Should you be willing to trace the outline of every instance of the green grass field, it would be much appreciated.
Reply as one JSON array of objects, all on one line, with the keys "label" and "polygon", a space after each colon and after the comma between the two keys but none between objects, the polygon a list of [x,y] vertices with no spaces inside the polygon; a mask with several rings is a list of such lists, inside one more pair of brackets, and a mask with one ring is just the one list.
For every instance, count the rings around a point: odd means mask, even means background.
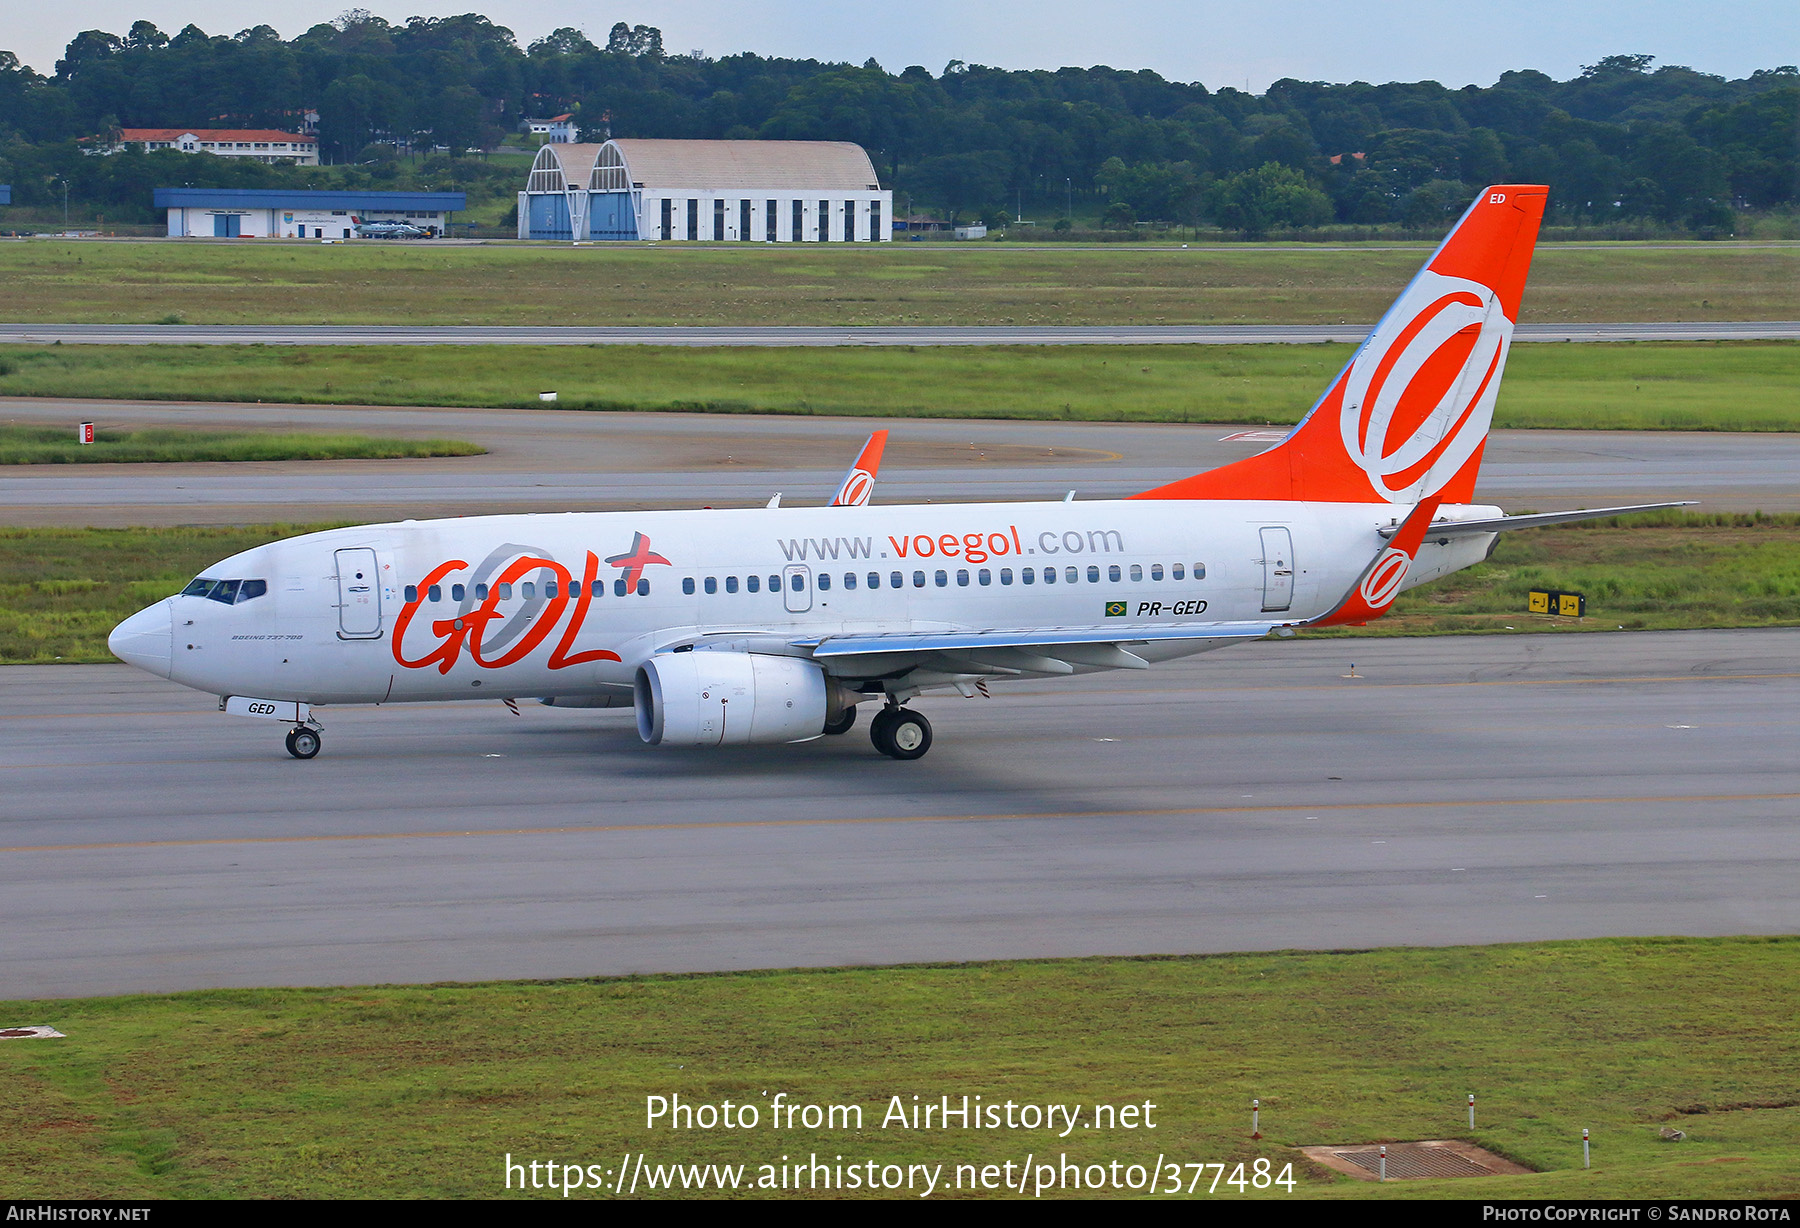
[{"label": "green grass field", "polygon": [[67,428],[31,427],[0,424],[0,465],[107,463],[377,459],[480,455],[485,449],[463,441],[386,439],[349,434],[314,434],[194,431],[173,429],[128,431],[96,430],[93,444],[78,443]]},{"label": "green grass field", "polygon": [[[761,1165],[818,1155],[827,1162],[941,1165],[1040,1162],[1186,1164],[1292,1163],[1296,1197],[1546,1199],[1800,1196],[1800,1048],[1793,1008],[1800,939],[1617,939],[1519,946],[1001,963],[454,986],[222,991],[0,1005],[1,1023],[55,1025],[67,1038],[2,1043],[0,1109],[10,1126],[0,1198],[404,1197],[505,1197],[503,1159],[616,1168],[628,1151],[652,1164],[744,1164],[754,1185]],[[1465,1136],[1536,1171],[1530,1175],[1373,1185],[1316,1168],[1293,1147]],[[1153,1128],[911,1131],[880,1124],[891,1104],[967,1095],[985,1102],[1083,1105],[1151,1105]],[[756,1129],[646,1129],[647,1097],[679,1095],[690,1103],[756,1105]],[[861,1106],[862,1126],[770,1128],[775,1093],[802,1104]],[[1251,1098],[1261,1099],[1263,1141],[1249,1139]],[[1593,1169],[1581,1169],[1581,1129],[1593,1131]],[[1473,1133],[1463,1107],[1470,1091],[1480,1099]],[[1685,1142],[1662,1141],[1664,1126],[1686,1131]]]},{"label": "green grass field", "polygon": [[[0,315],[15,322],[114,322],[571,325],[744,324],[875,325],[1282,323],[1374,323],[1416,270],[1430,246],[1248,249],[1239,247],[1046,249],[997,245],[899,244],[865,247],[664,244],[603,247],[440,247],[394,244],[83,242],[45,240],[0,245],[0,281],[9,287]],[[1526,322],[1800,319],[1800,244],[1620,244],[1540,247],[1522,313]]]},{"label": "green grass field", "polygon": [[[1507,533],[1489,562],[1402,595],[1389,615],[1363,629],[1305,634],[1411,634],[1776,626],[1800,624],[1800,516],[1712,516],[1668,511],[1625,521]],[[112,627],[138,609],[177,591],[210,563],[252,546],[325,526],[265,525],[228,528],[0,529],[0,664],[112,661],[104,642]],[[1526,592],[1538,586],[1586,593],[1589,617],[1578,620],[1526,614]]]},{"label": "green grass field", "polygon": [[[1345,344],[1245,346],[910,347],[846,348],[524,347],[0,346],[0,396],[513,407],[543,408],[538,393],[555,389],[563,409],[656,410],[874,416],[1240,423],[1293,423],[1315,402],[1354,349]],[[1800,344],[1785,342],[1520,345],[1513,349],[1494,425],[1575,429],[1800,430]]]}]

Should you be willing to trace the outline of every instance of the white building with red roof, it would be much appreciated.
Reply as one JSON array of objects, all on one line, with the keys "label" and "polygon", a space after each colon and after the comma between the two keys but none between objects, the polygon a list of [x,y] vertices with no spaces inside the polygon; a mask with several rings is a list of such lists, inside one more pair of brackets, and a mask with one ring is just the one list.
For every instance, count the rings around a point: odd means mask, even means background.
[{"label": "white building with red roof", "polygon": [[115,142],[95,151],[110,154],[136,144],[147,151],[164,149],[213,154],[218,156],[248,158],[271,164],[319,165],[317,136],[270,130],[234,129],[124,128],[119,130]]},{"label": "white building with red roof", "polygon": [[520,126],[534,136],[542,137],[547,143],[560,144],[575,143],[578,135],[573,113],[566,113],[543,119],[526,118]]}]

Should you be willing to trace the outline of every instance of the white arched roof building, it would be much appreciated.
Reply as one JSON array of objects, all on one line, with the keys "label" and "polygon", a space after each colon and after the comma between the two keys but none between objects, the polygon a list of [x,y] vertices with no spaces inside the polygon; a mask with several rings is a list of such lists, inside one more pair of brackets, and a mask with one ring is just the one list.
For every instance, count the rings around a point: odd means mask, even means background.
[{"label": "white arched roof building", "polygon": [[845,142],[754,141],[703,141],[619,138],[600,144],[547,144],[539,151],[519,201],[518,237],[540,239],[650,239],[672,241],[863,242],[891,239],[892,193],[881,189],[870,159],[861,146]]}]

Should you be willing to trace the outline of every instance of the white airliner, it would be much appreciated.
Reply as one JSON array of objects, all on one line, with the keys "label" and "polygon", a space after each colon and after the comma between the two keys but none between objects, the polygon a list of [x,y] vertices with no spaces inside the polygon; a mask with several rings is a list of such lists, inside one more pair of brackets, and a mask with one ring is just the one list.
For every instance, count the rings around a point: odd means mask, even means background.
[{"label": "white airliner", "polygon": [[786,743],[846,732],[863,702],[881,705],[870,725],[875,748],[897,759],[917,759],[931,747],[931,724],[906,704],[925,691],[984,692],[990,682],[1134,668],[1301,627],[1359,623],[1382,615],[1399,592],[1483,560],[1501,530],[1609,515],[1634,508],[1510,517],[1470,501],[1542,213],[1545,187],[1505,185],[1483,191],[1308,415],[1282,442],[1259,455],[1122,500],[911,506],[854,506],[873,464],[854,466],[832,507],[522,515],[389,523],[310,534],[225,558],[176,595],[133,615],[112,632],[111,651],[141,669],[220,696],[224,711],[287,723],[289,752],[310,759],[321,747],[315,705],[535,697],[559,707],[635,706],[639,734],[652,745]]}]

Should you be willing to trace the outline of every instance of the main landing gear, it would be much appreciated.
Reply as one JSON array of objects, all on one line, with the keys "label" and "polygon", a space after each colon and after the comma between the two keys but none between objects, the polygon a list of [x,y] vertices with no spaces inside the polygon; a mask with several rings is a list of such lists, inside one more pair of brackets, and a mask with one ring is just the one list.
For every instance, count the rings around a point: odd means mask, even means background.
[{"label": "main landing gear", "polygon": [[926,754],[932,744],[932,731],[930,723],[922,714],[903,707],[893,706],[885,708],[872,719],[870,727],[870,737],[875,748],[882,753],[899,760],[915,760]]},{"label": "main landing gear", "polygon": [[286,735],[286,747],[290,755],[298,759],[307,760],[317,757],[322,745],[321,733],[310,726],[301,725],[294,728]]}]

